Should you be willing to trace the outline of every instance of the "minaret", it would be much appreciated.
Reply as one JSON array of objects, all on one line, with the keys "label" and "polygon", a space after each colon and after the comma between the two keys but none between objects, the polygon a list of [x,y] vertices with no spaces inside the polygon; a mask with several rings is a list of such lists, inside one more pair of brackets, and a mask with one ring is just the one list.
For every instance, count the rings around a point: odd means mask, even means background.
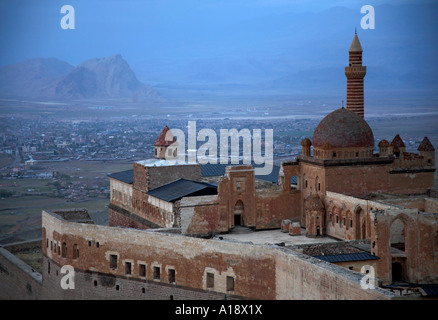
[{"label": "minaret", "polygon": [[364,116],[364,79],[366,72],[366,67],[362,65],[362,48],[356,32],[355,33],[353,40],[349,49],[349,66],[345,68],[345,74],[347,78],[347,101],[346,105],[347,109],[355,112],[363,118]]}]

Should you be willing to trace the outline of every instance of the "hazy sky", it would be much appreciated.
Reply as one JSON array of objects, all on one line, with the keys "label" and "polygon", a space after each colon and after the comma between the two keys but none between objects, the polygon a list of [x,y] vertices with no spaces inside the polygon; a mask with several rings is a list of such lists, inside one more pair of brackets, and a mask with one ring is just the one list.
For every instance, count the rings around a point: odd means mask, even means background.
[{"label": "hazy sky", "polygon": [[[172,42],[176,46],[183,46],[188,43],[207,40],[209,32],[213,35],[232,26],[261,17],[289,12],[319,12],[334,6],[342,6],[359,10],[363,4],[379,5],[386,3],[394,4],[428,2],[419,0],[373,1],[341,0],[337,1],[317,0],[143,0],[64,0],[60,1],[48,0],[3,0],[0,4],[0,48],[0,65],[13,63],[26,58],[39,57],[57,57],[74,65],[86,59],[98,56],[106,56],[118,53],[128,56],[133,52],[129,52],[135,45],[139,51],[151,56],[171,54],[168,43]],[[59,24],[63,16],[60,12],[61,7],[68,4],[75,8],[75,30],[63,30]]]}]

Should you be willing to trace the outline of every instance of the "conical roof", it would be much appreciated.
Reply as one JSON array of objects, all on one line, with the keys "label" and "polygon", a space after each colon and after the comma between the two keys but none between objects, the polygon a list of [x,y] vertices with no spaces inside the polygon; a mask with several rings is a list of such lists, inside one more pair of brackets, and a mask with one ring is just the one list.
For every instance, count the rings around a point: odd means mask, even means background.
[{"label": "conical roof", "polygon": [[361,52],[363,51],[358,37],[357,34],[355,34],[349,50],[349,52]]},{"label": "conical roof", "polygon": [[[170,130],[167,125],[165,127],[157,139],[154,144],[154,146],[168,146],[173,144],[176,140],[176,138],[175,138]],[[166,140],[166,136],[168,133],[169,131],[168,139],[170,140]]]},{"label": "conical roof", "polygon": [[399,134],[397,134],[392,141],[390,145],[395,148],[399,148],[401,147],[405,148],[405,145]]},{"label": "conical roof", "polygon": [[435,151],[435,150],[429,139],[426,137],[424,137],[424,138],[417,150],[420,151]]}]

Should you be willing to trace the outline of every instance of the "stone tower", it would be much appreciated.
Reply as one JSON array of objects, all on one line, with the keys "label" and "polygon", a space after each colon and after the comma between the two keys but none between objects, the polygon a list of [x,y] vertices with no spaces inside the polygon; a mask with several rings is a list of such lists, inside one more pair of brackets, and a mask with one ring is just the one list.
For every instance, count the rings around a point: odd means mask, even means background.
[{"label": "stone tower", "polygon": [[355,112],[363,118],[364,116],[364,78],[366,74],[366,67],[362,65],[362,53],[363,51],[360,42],[356,33],[355,34],[353,40],[349,49],[349,66],[345,68],[345,74],[347,78],[347,109]]},{"label": "stone tower", "polygon": [[154,144],[155,154],[155,159],[172,159],[176,157],[178,152],[177,148],[178,144],[170,129],[166,125],[165,127],[159,136]]}]

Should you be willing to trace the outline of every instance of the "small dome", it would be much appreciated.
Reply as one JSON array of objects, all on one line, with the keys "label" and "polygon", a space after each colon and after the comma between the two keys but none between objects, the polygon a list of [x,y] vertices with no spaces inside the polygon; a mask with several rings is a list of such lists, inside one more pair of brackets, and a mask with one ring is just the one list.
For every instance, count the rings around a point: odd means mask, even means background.
[{"label": "small dome", "polygon": [[374,148],[374,135],[368,123],[360,116],[348,109],[340,108],[330,113],[322,120],[314,131],[313,139],[313,147],[320,148],[328,143],[333,148],[352,148],[363,147]]},{"label": "small dome", "polygon": [[388,147],[390,146],[389,142],[386,140],[384,139],[380,141],[378,145],[379,148],[383,148]]},{"label": "small dome", "polygon": [[310,147],[312,144],[310,140],[311,139],[305,138],[301,141],[301,146],[306,147]]}]

